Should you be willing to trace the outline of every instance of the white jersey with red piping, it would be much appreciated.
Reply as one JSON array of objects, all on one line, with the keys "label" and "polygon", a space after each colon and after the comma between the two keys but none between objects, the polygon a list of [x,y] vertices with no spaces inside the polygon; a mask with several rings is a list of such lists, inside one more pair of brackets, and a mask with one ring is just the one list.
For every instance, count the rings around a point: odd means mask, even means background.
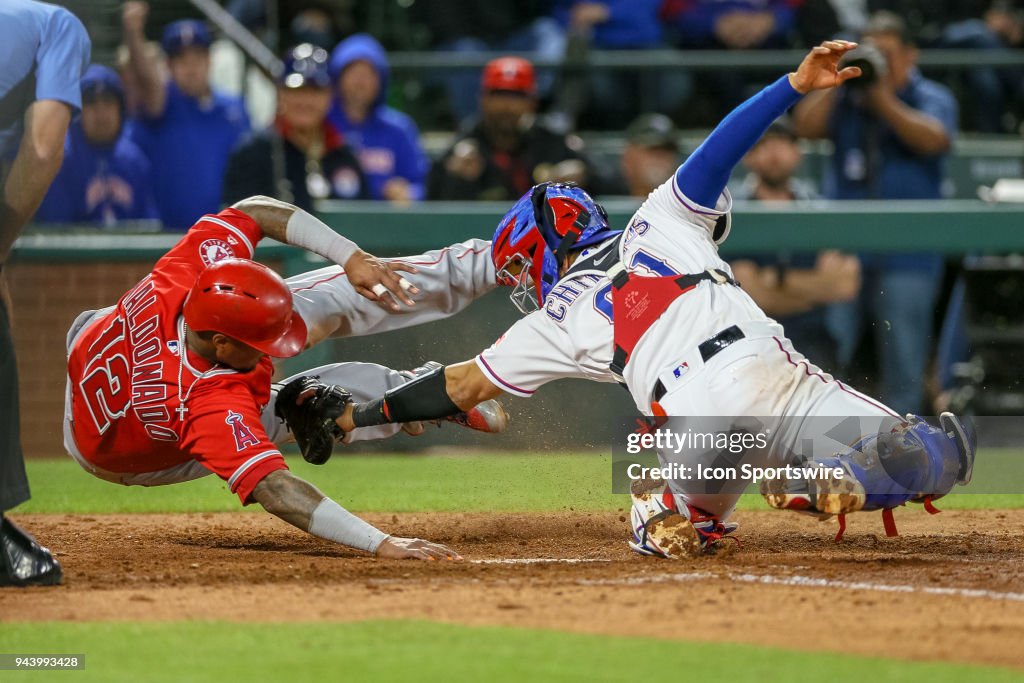
[{"label": "white jersey with red piping", "polygon": [[[586,270],[558,282],[546,298],[543,307],[513,325],[496,343],[476,357],[476,364],[492,383],[509,393],[526,398],[544,384],[560,378],[574,377],[613,383],[620,379],[609,369],[613,351],[612,285],[608,276]],[[688,199],[678,188],[674,176],[652,192],[631,219],[619,247],[622,264],[635,276],[663,276],[697,273],[713,268],[732,273],[727,263],[720,257],[712,235],[719,218],[731,210],[731,198],[726,190],[713,208],[703,207]],[[749,321],[770,323],[781,337],[784,330],[765,315],[741,288],[704,282],[675,300],[641,337],[622,375],[639,410],[650,413],[651,391],[660,374],[701,343],[731,325]],[[601,248],[600,244],[582,254],[581,259]]]}]

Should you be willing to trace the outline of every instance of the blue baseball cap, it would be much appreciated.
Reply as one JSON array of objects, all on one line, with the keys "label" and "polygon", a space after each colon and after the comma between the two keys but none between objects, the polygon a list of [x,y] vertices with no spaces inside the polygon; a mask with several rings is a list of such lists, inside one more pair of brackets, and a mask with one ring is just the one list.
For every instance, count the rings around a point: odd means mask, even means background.
[{"label": "blue baseball cap", "polygon": [[91,64],[82,76],[80,81],[80,85],[83,101],[92,99],[105,94],[116,97],[123,105],[124,97],[123,86],[118,75],[112,68],[97,64]]},{"label": "blue baseball cap", "polygon": [[329,71],[329,55],[326,50],[310,43],[303,43],[288,50],[283,57],[284,68],[278,80],[279,85],[289,89],[307,87],[329,88],[331,84],[331,79]]},{"label": "blue baseball cap", "polygon": [[167,25],[164,30],[162,40],[162,47],[165,53],[170,57],[177,55],[185,48],[195,46],[208,48],[212,42],[212,37],[204,22],[197,20],[186,19],[173,22]]}]

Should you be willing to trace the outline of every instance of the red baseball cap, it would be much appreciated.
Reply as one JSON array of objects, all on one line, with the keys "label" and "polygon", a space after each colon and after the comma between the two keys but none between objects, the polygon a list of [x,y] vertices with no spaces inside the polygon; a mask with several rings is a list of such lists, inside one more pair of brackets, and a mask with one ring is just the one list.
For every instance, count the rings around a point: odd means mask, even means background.
[{"label": "red baseball cap", "polygon": [[533,65],[524,58],[512,56],[507,56],[492,60],[486,64],[483,70],[481,85],[484,91],[503,91],[523,93],[533,96],[536,91],[536,83]]}]

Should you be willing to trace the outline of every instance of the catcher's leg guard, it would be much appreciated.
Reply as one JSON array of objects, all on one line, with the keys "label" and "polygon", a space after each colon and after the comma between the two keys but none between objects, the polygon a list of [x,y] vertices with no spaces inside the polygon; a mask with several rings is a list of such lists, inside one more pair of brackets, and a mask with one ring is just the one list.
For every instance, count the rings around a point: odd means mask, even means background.
[{"label": "catcher's leg guard", "polygon": [[949,412],[945,412],[940,415],[940,427],[955,444],[960,458],[960,470],[957,477],[957,484],[966,485],[971,481],[976,452],[976,434],[971,424]]},{"label": "catcher's leg guard", "polygon": [[[508,415],[501,403],[494,399],[484,401],[470,409],[433,422],[440,426],[442,421],[453,423],[466,428],[487,433],[501,433],[507,428],[509,421]],[[421,375],[443,367],[441,363],[434,361],[426,361],[424,365],[410,370],[399,371],[401,375],[411,380]]]},{"label": "catcher's leg guard", "polygon": [[907,422],[890,432],[863,437],[845,453],[813,457],[803,465],[842,469],[842,477],[829,476],[814,478],[763,480],[762,493],[771,507],[801,511],[823,516],[892,508],[910,501],[939,498],[949,492],[955,484],[969,482],[974,460],[974,441],[962,422],[949,412],[940,417],[941,429],[909,415]]},{"label": "catcher's leg guard", "polygon": [[640,479],[633,482],[631,489],[632,506],[631,513],[632,538],[628,542],[629,547],[638,554],[673,559],[692,557],[715,552],[722,537],[735,531],[739,526],[734,523],[722,523],[716,518],[684,503],[681,513],[675,496],[662,479]]}]

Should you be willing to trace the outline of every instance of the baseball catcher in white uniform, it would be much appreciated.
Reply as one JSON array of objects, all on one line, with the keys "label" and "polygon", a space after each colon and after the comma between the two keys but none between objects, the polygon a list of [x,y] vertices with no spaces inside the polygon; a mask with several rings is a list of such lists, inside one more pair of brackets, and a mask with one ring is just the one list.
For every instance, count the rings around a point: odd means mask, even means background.
[{"label": "baseball catcher in white uniform", "polygon": [[[772,506],[824,516],[889,509],[910,501],[929,503],[970,479],[974,457],[973,438],[953,414],[943,414],[938,428],[910,415],[905,418],[824,373],[793,348],[780,325],[765,315],[738,285],[717,247],[729,235],[731,199],[725,186],[733,167],[777,117],[812,90],[832,88],[861,74],[856,67],[839,68],[840,58],[856,44],[829,40],[811,50],[798,68],[735,109],[666,183],[653,191],[623,231],[609,227],[605,211],[582,190],[571,185],[541,184],[523,196],[500,221],[490,250],[500,283],[513,287],[512,300],[527,315],[475,359],[433,370],[371,401],[349,405],[335,423],[342,431],[452,415],[505,392],[527,398],[545,383],[568,376],[623,384],[646,417],[730,416],[735,430],[756,417],[778,419],[766,443],[743,454],[746,462],[757,466],[803,464],[834,474],[822,477],[794,476],[766,481],[761,491]],[[712,551],[736,525],[726,523],[748,479],[709,493],[707,484],[681,478],[643,482],[633,490],[631,547],[639,553],[672,557]],[[830,425],[853,416],[871,425],[833,448],[808,451],[802,445],[821,442],[821,417]],[[684,464],[697,465],[719,453],[687,452]],[[663,449],[659,454],[663,465],[680,457]]]}]

